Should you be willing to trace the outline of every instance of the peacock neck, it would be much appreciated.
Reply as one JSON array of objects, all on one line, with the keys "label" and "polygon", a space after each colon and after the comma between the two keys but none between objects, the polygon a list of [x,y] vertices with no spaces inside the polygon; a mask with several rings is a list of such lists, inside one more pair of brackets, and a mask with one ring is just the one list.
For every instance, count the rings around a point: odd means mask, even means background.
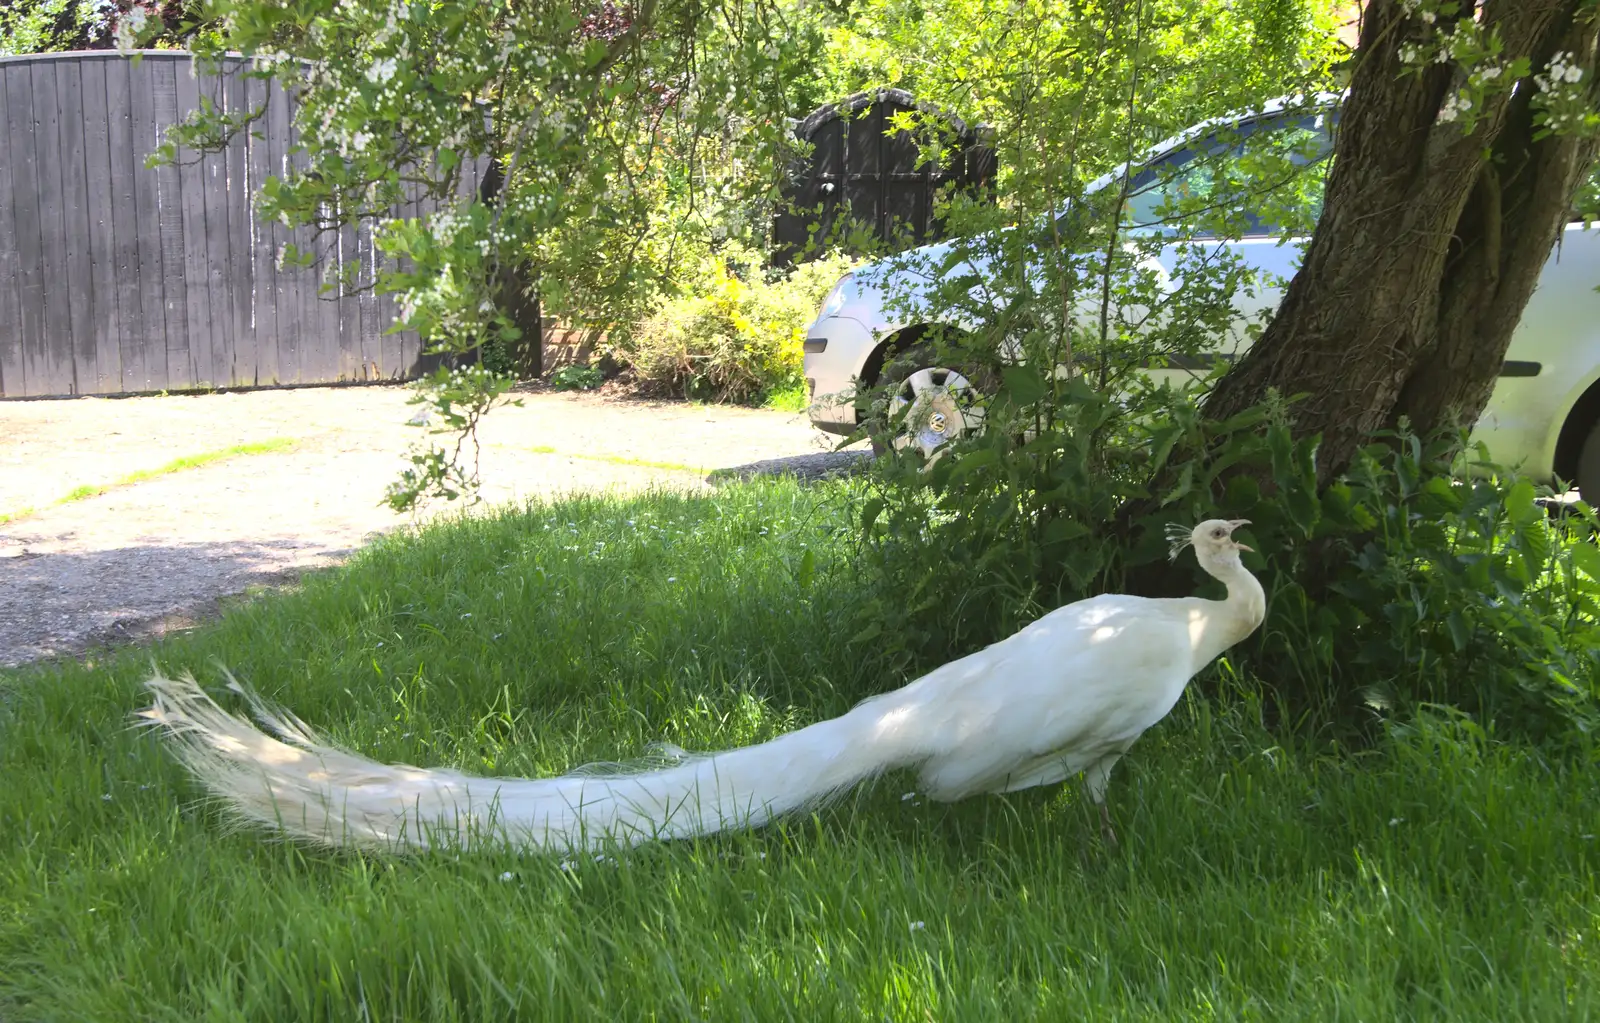
[{"label": "peacock neck", "polygon": [[1227,587],[1227,598],[1220,602],[1219,612],[1208,633],[1204,661],[1209,660],[1250,635],[1263,622],[1265,615],[1265,594],[1262,585],[1236,557],[1227,561],[1201,566]]}]

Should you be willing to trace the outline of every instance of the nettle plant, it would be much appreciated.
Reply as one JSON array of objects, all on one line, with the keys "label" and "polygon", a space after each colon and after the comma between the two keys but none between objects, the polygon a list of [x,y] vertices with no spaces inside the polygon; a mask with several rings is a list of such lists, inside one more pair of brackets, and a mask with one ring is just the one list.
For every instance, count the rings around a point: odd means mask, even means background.
[{"label": "nettle plant", "polygon": [[[516,346],[522,331],[509,313],[513,289],[537,281],[541,300],[558,314],[580,301],[592,317],[638,293],[653,216],[667,191],[691,205],[696,188],[734,196],[764,194],[784,147],[785,82],[801,75],[803,56],[766,0],[643,0],[626,8],[612,2],[413,2],[406,0],[207,0],[202,14],[215,31],[194,37],[194,51],[204,65],[233,50],[254,58],[252,74],[275,77],[295,98],[296,151],[286,172],[266,180],[258,200],[258,215],[334,239],[340,227],[361,220],[377,221],[376,245],[391,261],[375,280],[359,280],[357,266],[336,264],[331,245],[285,250],[284,262],[317,264],[328,283],[398,292],[404,316],[396,326],[415,329],[447,368],[418,383],[449,432],[469,431],[508,388],[502,372],[450,373],[485,351]],[[449,447],[429,446],[389,494],[396,507],[474,493],[477,472],[461,467]],[[158,159],[175,159],[179,148],[214,151],[265,113],[261,109],[225,112],[203,101],[201,110],[171,133]],[[739,146],[740,160],[696,176],[679,169],[696,166],[702,138]],[[118,27],[123,46],[136,46],[145,27],[135,16]],[[425,217],[395,215],[402,204],[422,202],[438,210]]]},{"label": "nettle plant", "polygon": [[[1203,459],[1213,435],[1202,429],[1197,404],[1213,376],[1219,337],[1226,353],[1255,338],[1263,320],[1238,313],[1235,300],[1284,283],[1243,261],[1227,244],[1268,222],[1293,246],[1315,223],[1330,126],[1320,105],[1274,114],[1275,131],[1252,131],[1227,122],[1210,129],[1193,157],[1148,168],[1137,165],[1082,186],[1038,212],[952,208],[949,215],[970,231],[950,245],[893,258],[857,276],[888,289],[890,306],[902,322],[942,324],[887,358],[881,385],[856,395],[864,426],[883,455],[863,521],[865,542],[893,597],[883,611],[913,633],[918,618],[956,647],[986,641],[1065,601],[1121,585],[1131,545],[1111,538],[1124,507],[1153,499],[1169,507],[1201,491],[1230,464],[1229,458]],[[916,365],[950,367],[973,386],[915,398],[902,386],[902,371]],[[967,429],[947,444],[924,420],[953,413]],[[1007,213],[1021,222],[994,226]]]}]

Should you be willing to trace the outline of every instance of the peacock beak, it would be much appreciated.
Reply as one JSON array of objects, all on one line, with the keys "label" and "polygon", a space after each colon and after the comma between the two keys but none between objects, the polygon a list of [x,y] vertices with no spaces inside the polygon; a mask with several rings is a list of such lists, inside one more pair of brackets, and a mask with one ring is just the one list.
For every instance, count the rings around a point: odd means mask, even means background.
[{"label": "peacock beak", "polygon": [[[1229,523],[1230,532],[1244,526],[1251,524],[1249,520],[1230,520]],[[1254,552],[1254,549],[1234,539],[1233,544],[1238,550],[1243,551]]]}]

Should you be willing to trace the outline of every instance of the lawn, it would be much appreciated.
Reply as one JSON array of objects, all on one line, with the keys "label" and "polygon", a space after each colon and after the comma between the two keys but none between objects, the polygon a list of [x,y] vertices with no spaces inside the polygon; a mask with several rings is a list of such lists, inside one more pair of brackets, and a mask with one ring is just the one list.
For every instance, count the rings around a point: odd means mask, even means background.
[{"label": "lawn", "polygon": [[904,682],[859,634],[862,589],[851,568],[851,486],[762,482],[695,497],[577,498],[391,538],[291,593],[251,599],[195,633],[101,659],[0,674],[0,1020],[972,1019],[1565,1020],[1600,1018],[1600,790],[1591,765],[1553,761],[1444,721],[1411,729],[1360,755],[1287,745],[1255,725],[1248,686],[1222,704],[1188,698],[1122,762],[1110,791],[1122,847],[1102,850],[1094,817],[1070,786],[942,806],[906,796],[911,779],[892,775],[817,814],[760,831],[577,860],[492,852],[386,860],[315,850],[230,830],[150,734],[129,729],[151,661],[218,686],[220,663],[339,742],[378,758],[500,774],[539,774],[646,753],[654,741],[707,750],[761,740]]}]

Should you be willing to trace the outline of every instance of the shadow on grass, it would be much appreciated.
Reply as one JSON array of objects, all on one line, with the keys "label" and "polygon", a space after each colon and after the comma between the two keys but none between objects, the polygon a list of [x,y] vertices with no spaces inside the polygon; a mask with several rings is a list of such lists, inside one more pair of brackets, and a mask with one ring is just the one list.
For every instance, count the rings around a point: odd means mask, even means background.
[{"label": "shadow on grass", "polygon": [[260,541],[135,545],[89,552],[27,552],[0,558],[0,667],[10,668],[47,658],[80,654],[99,647],[148,640],[215,619],[225,599],[258,588],[282,588],[309,571],[334,565],[352,552],[290,539]]},{"label": "shadow on grass", "polygon": [[861,450],[826,451],[759,461],[715,470],[706,477],[706,482],[714,485],[747,480],[762,476],[792,476],[798,480],[809,481],[837,478],[863,472],[870,468],[873,457],[871,451]]}]

